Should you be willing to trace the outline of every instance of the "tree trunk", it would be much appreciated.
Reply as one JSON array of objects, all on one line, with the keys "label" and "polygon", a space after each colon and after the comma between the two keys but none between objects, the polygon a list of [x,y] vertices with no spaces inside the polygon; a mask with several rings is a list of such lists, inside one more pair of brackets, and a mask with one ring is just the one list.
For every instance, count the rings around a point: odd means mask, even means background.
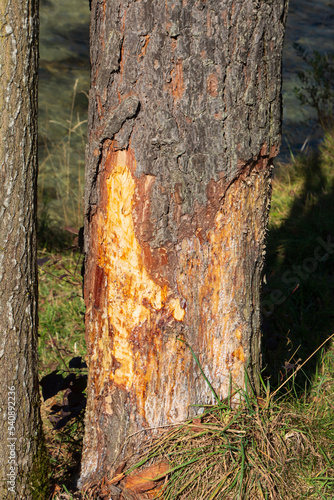
[{"label": "tree trunk", "polygon": [[149,432],[138,432],[131,442],[130,436],[138,431],[181,421],[194,411],[189,405],[214,403],[214,398],[192,356],[191,347],[219,397],[228,396],[230,377],[236,386],[244,387],[246,367],[253,387],[257,391],[260,366],[260,289],[269,205],[272,162],[278,151],[281,131],[281,60],[287,4],[285,0],[250,0],[236,1],[198,0],[172,1],[148,0],[107,2],[94,0],[92,4],[91,33],[91,82],[86,170],[85,275],[86,329],[89,364],[88,406],[80,484],[102,475],[123,458],[125,443],[130,451],[141,446]]},{"label": "tree trunk", "polygon": [[37,82],[38,60],[38,0],[1,0],[0,101],[1,126],[0,130],[1,200],[0,229],[0,360],[1,396],[0,469],[1,473],[0,492],[1,499],[18,498],[23,499],[44,498],[48,487],[47,483],[45,447],[43,443],[39,403],[37,352],[37,285],[36,262],[36,189],[37,167]]}]

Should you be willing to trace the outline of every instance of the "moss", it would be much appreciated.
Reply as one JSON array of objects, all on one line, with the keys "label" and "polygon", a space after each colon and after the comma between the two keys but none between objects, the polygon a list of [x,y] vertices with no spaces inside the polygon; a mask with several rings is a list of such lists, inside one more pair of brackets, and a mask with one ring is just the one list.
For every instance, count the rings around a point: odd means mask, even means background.
[{"label": "moss", "polygon": [[37,441],[37,447],[32,468],[30,472],[30,479],[29,483],[31,498],[33,500],[37,500],[45,499],[49,498],[49,476],[51,471],[50,462],[47,451],[43,432],[40,430],[36,439]]}]

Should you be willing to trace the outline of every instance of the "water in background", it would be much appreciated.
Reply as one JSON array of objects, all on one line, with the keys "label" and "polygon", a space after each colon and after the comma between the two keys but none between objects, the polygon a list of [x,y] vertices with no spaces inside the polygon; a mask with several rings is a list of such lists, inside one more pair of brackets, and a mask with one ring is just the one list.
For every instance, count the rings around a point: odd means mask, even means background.
[{"label": "water in background", "polygon": [[38,205],[39,233],[41,241],[51,232],[68,226],[81,227],[83,220],[84,164],[89,83],[89,22],[90,16],[88,0],[41,0],[40,11],[40,65],[39,88],[39,160]]},{"label": "water in background", "polygon": [[39,109],[40,127],[43,132],[49,125],[47,120],[55,120],[64,124],[69,118],[72,102],[74,84],[77,78],[78,83],[75,112],[86,118],[87,112],[87,97],[82,92],[88,93],[89,87],[89,25],[90,13],[88,0],[41,0],[40,13],[40,65],[39,88]]},{"label": "water in background", "polygon": [[299,152],[308,137],[310,146],[315,146],[321,137],[320,132],[315,123],[315,114],[313,110],[304,106],[300,106],[299,102],[294,93],[294,88],[300,84],[296,72],[305,68],[305,64],[297,55],[293,46],[294,42],[300,44],[311,51],[316,50],[323,53],[334,54],[334,0],[290,0],[283,53],[283,140],[279,160],[286,161],[290,158],[290,148],[294,155]]},{"label": "water in background", "polygon": [[[40,72],[39,95],[39,129],[40,171],[39,184],[40,216],[49,217],[56,225],[80,225],[82,217],[82,201],[84,177],[84,151],[89,83],[89,23],[90,13],[88,0],[41,0],[40,13]],[[283,91],[284,105],[283,142],[279,159],[286,162],[289,158],[291,149],[295,155],[309,136],[311,146],[320,138],[314,126],[314,116],[311,109],[301,108],[293,90],[298,83],[296,71],[303,67],[303,62],[297,56],[292,43],[297,42],[311,50],[316,49],[330,53],[334,52],[333,36],[334,32],[334,0],[290,0],[283,61]]]}]

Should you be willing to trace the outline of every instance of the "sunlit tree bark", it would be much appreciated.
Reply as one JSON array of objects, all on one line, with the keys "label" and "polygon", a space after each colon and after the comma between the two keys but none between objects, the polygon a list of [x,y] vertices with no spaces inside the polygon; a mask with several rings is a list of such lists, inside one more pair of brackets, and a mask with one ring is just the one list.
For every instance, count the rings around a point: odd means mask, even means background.
[{"label": "sunlit tree bark", "polygon": [[0,73],[0,162],[1,174],[0,193],[1,205],[0,212],[0,381],[0,420],[1,424],[0,441],[0,499],[35,499],[46,498],[47,487],[47,465],[41,427],[37,371],[37,286],[36,263],[36,189],[37,167],[37,82],[38,60],[38,0],[1,0]]},{"label": "sunlit tree bark", "polygon": [[281,58],[287,4],[285,0],[186,0],[93,1],[91,24],[91,82],[86,170],[85,277],[86,325],[89,366],[88,402],[81,483],[103,475],[123,459],[125,442],[128,451],[140,447],[148,432],[137,433],[132,440],[128,438],[137,431],[183,420],[193,411],[189,405],[215,402],[213,395],[200,372],[190,351],[190,345],[219,397],[227,397],[230,378],[236,386],[244,387],[246,367],[253,387],[257,391],[260,366],[260,291],[269,203],[272,162],[278,151],[281,131]]}]

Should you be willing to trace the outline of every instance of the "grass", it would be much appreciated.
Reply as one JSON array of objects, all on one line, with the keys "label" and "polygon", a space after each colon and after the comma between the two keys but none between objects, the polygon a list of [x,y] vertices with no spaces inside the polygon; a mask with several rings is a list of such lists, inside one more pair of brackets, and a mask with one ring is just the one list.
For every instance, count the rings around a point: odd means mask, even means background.
[{"label": "grass", "polygon": [[[243,500],[269,499],[274,500],[329,499],[334,497],[334,406],[332,397],[334,390],[334,348],[329,349],[321,348],[320,357],[311,387],[302,394],[297,391],[294,374],[284,381],[275,391],[271,391],[269,384],[262,379],[264,397],[257,397],[251,392],[232,388],[229,397],[213,406],[203,407],[203,413],[183,424],[162,432],[149,444],[142,454],[128,457],[127,469],[114,477],[105,478],[99,490],[100,498],[104,498],[116,485],[129,490],[134,496],[139,490],[149,495],[141,498],[172,500]],[[239,395],[239,405],[229,403]],[[246,378],[245,387],[249,386]],[[290,379],[290,387],[286,387]]]},{"label": "grass", "polygon": [[[69,361],[74,357],[80,356],[85,357],[86,351],[84,332],[84,304],[82,296],[82,281],[80,272],[81,268],[82,258],[77,249],[73,249],[54,254],[44,249],[39,249],[39,373],[40,379],[56,370],[65,377],[78,372],[74,369],[69,369]],[[54,405],[63,405],[68,403],[68,390],[61,390],[41,403],[41,412],[47,448],[49,453],[52,473],[50,484],[54,498],[75,498],[67,495],[66,488],[73,489],[73,480],[78,473],[81,455],[84,426],[83,421],[83,411],[63,428],[55,431],[51,422]]]},{"label": "grass", "polygon": [[39,348],[40,372],[42,376],[59,366],[65,370],[70,359],[75,356],[85,356],[86,350],[84,335],[84,305],[82,295],[82,281],[80,273],[82,257],[78,252],[71,251],[54,255],[42,249],[39,253],[39,335],[40,339]]},{"label": "grass", "polygon": [[[301,365],[333,332],[334,252],[327,251],[319,241],[327,242],[334,233],[333,201],[334,173],[334,133],[327,133],[321,149],[311,155],[295,158],[287,165],[280,165],[275,173],[267,250],[266,277],[263,293],[263,391],[262,398],[240,391],[241,403],[237,408],[225,401],[204,409],[204,413],[185,423],[159,433],[140,456],[129,457],[126,469],[115,478],[107,478],[84,493],[75,490],[71,481],[78,471],[83,431],[82,415],[60,431],[54,431],[48,421],[51,406],[64,396],[59,394],[42,405],[47,444],[53,465],[52,483],[54,499],[90,499],[107,498],[132,477],[148,474],[154,464],[163,464],[161,471],[153,476],[157,481],[151,481],[156,488],[145,493],[148,498],[209,500],[218,499],[334,499],[334,402],[334,346],[332,341],[326,343],[305,365]],[[41,375],[57,369],[66,372],[70,357],[85,354],[83,315],[84,309],[81,293],[80,258],[74,249],[55,254],[45,247],[40,252],[40,345]]]},{"label": "grass", "polygon": [[[295,364],[299,358],[304,360],[333,332],[334,314],[332,305],[334,290],[334,249],[326,249],[329,240],[334,243],[334,220],[333,216],[334,196],[334,133],[327,133],[320,150],[309,155],[298,158],[287,165],[280,166],[273,182],[273,194],[268,237],[266,269],[266,283],[263,289],[263,301],[262,305],[264,337],[263,341],[265,362],[267,366],[266,374],[271,377],[272,385],[279,384],[285,373],[284,363]],[[298,380],[303,387],[306,380],[311,378],[318,360],[316,356],[307,366],[308,372],[302,378],[300,373]]]},{"label": "grass", "polygon": [[332,425],[333,409],[329,401],[319,410],[319,397],[323,389],[327,393],[329,388],[324,385],[317,388],[317,397],[312,393],[302,401],[284,397],[284,401],[272,401],[269,392],[267,400],[257,399],[252,395],[241,392],[242,402],[237,408],[229,406],[226,401],[211,408],[206,408],[203,414],[168,432],[164,433],[152,443],[144,455],[137,458],[138,462],[119,478],[126,482],[126,477],[131,475],[139,467],[146,466],[146,475],[152,462],[167,462],[168,468],[162,475],[155,477],[156,481],[165,480],[155,497],[171,500],[255,499],[325,499],[332,498],[334,494],[334,429]]},{"label": "grass", "polygon": [[[85,357],[86,353],[84,330],[84,303],[82,293],[82,279],[81,275],[82,257],[79,251],[77,241],[73,241],[73,233],[77,235],[83,222],[84,154],[86,120],[80,120],[79,114],[75,115],[78,80],[76,80],[72,95],[72,102],[68,120],[64,123],[43,120],[39,138],[40,162],[38,182],[38,247],[39,301],[39,379],[54,372],[65,377],[71,375],[82,375],[86,370],[69,369],[69,361],[74,357]],[[68,403],[68,388],[59,391],[41,404],[41,411],[46,441],[50,457],[52,474],[50,478],[51,495],[55,498],[76,498],[67,490],[73,490],[73,481],[78,473],[81,455],[83,435],[83,411],[63,428],[56,431],[50,420],[53,416],[55,405],[62,407]],[[63,417],[66,413],[63,409],[57,414]],[[52,141],[53,136],[57,136],[57,142]]]}]

